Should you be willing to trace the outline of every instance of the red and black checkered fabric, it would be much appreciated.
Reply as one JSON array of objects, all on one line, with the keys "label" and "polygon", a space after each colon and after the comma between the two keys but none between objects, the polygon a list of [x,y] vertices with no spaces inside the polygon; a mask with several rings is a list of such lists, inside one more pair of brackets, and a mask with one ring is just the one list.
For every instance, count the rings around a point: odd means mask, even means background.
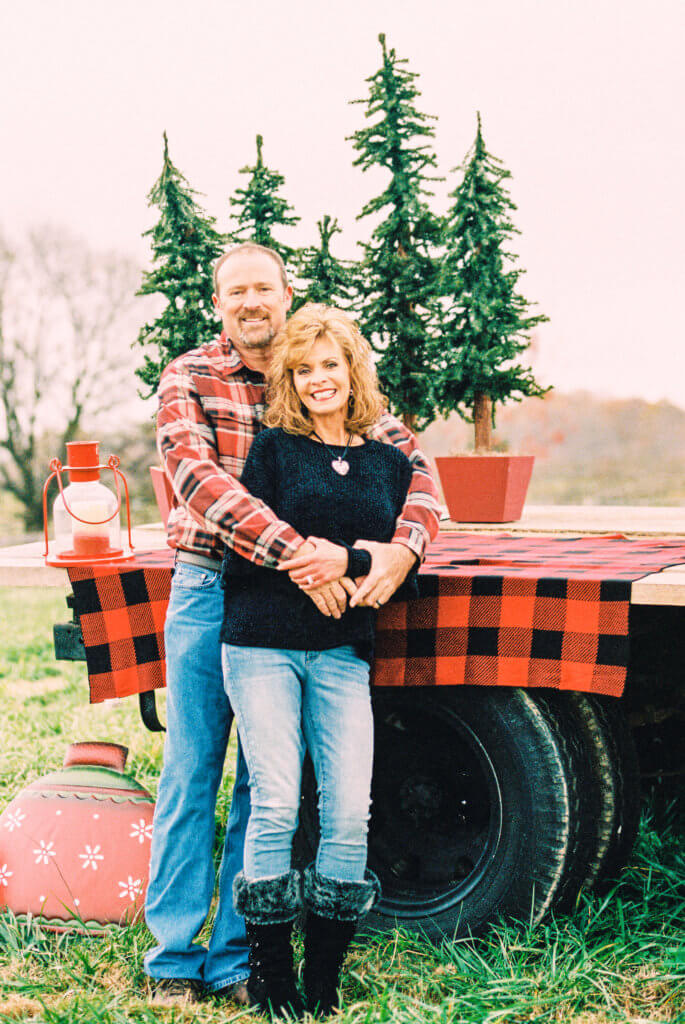
[{"label": "red and black checkered fabric", "polygon": [[[379,613],[376,656],[371,682],[379,686],[488,685],[553,687],[619,696],[624,688],[629,652],[628,619],[631,581],[685,560],[685,540],[627,539],[623,537],[525,537],[509,535],[441,534],[431,546],[419,575],[419,598],[391,603]],[[69,569],[84,638],[92,703],[164,686],[163,624],[170,588],[173,551],[140,553],[130,562],[115,569]]]},{"label": "red and black checkered fabric", "polygon": [[74,595],[76,612],[80,620],[86,654],[91,703],[98,703],[110,698],[122,697],[163,687],[165,682],[164,624],[170,591],[174,553],[169,549],[137,553],[134,558],[116,567],[69,568],[68,572]]}]

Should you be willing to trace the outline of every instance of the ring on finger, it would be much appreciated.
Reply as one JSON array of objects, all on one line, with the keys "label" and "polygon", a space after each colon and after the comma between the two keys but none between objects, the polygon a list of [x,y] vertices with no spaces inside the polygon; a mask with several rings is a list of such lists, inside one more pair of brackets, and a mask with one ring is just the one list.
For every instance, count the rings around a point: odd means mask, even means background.
[{"label": "ring on finger", "polygon": [[313,582],[313,578],[310,574],[305,579],[305,583],[307,586],[311,586]]}]

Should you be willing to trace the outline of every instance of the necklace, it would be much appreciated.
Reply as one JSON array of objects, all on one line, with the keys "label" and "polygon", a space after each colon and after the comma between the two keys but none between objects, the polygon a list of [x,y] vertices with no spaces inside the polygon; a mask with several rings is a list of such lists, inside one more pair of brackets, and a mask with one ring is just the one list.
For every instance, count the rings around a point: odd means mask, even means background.
[{"label": "necklace", "polygon": [[348,462],[345,457],[350,446],[352,434],[350,433],[342,456],[336,456],[329,447],[318,434],[315,430],[311,432],[320,442],[332,457],[331,465],[335,472],[342,476],[347,475],[350,467]]}]

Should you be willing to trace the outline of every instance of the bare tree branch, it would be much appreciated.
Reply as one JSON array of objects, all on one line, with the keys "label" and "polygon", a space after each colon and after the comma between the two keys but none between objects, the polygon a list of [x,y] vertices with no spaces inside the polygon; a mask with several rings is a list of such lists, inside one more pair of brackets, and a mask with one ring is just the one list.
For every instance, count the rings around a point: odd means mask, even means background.
[{"label": "bare tree branch", "polygon": [[22,249],[13,248],[0,235],[0,482],[22,504],[26,529],[40,525],[42,482],[46,474],[48,453],[64,455],[64,445],[97,424],[104,413],[136,399],[134,360],[130,349],[143,314],[136,315],[134,304],[140,269],[118,254],[95,252],[79,240],[51,227],[32,232]]}]

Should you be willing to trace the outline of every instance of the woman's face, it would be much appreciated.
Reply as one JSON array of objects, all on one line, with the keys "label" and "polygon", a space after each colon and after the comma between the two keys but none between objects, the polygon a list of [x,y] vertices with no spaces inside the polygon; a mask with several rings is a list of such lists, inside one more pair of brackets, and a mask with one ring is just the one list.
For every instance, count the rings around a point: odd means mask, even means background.
[{"label": "woman's face", "polygon": [[317,416],[336,419],[341,416],[344,421],[350,392],[350,372],[347,360],[339,344],[334,339],[322,338],[316,342],[303,360],[292,369],[293,381],[296,392],[301,401],[313,418]]}]

